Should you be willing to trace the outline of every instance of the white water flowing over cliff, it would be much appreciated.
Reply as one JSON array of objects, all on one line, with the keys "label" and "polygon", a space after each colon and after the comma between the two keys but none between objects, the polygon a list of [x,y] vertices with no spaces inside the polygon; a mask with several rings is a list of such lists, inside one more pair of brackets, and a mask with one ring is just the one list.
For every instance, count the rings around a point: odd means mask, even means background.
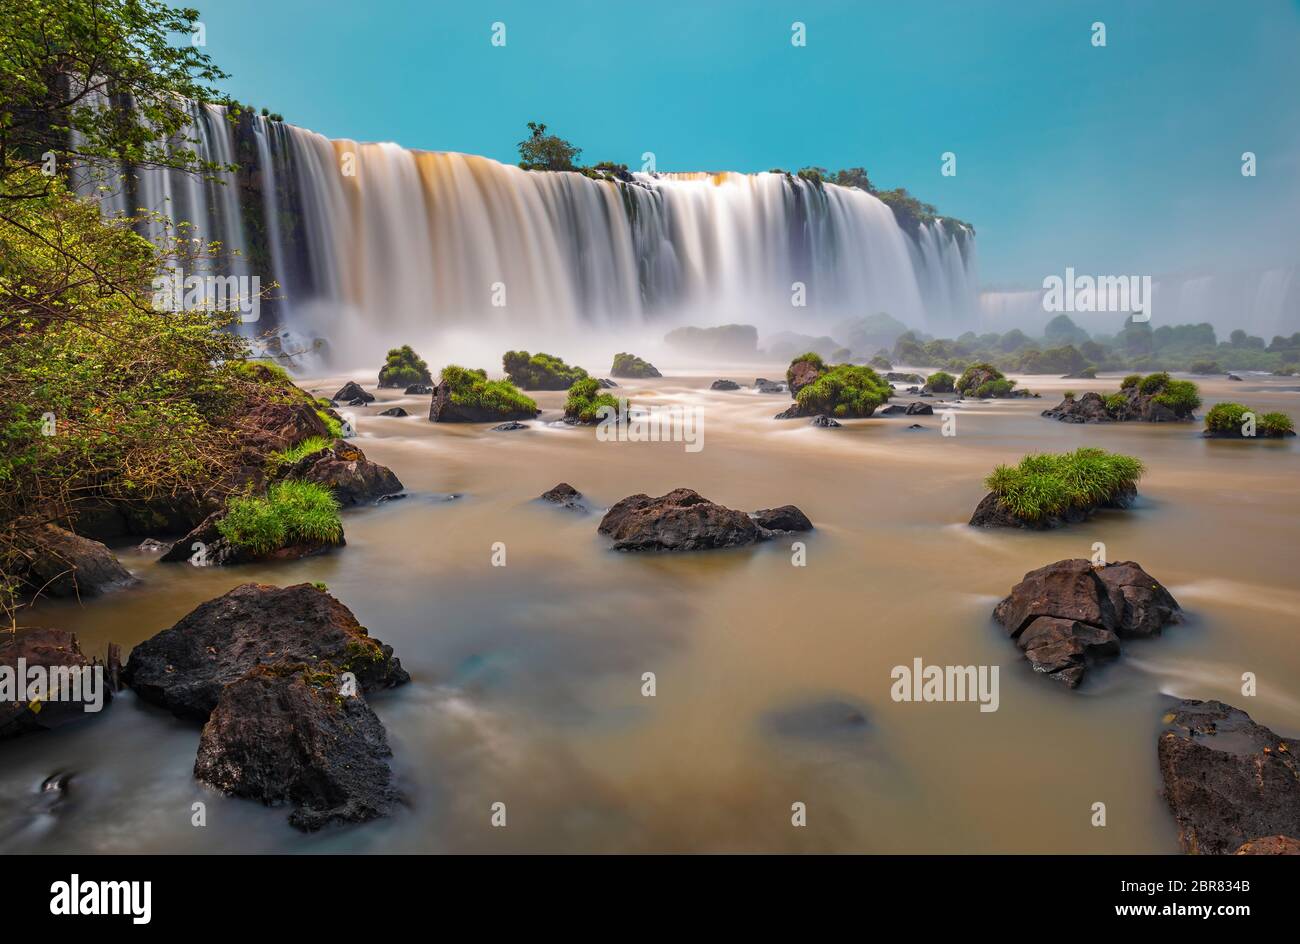
[{"label": "white water flowing over cliff", "polygon": [[[278,284],[280,322],[300,339],[325,338],[333,350],[377,352],[453,329],[497,333],[509,344],[515,335],[732,322],[755,323],[766,329],[822,333],[832,321],[884,311],[914,327],[940,332],[965,324],[978,311],[973,233],[959,241],[936,222],[909,236],[886,205],[865,191],[813,183],[781,174],[636,174],[630,183],[590,179],[578,173],[530,172],[483,157],[337,140],[256,116],[249,125],[261,206],[241,212],[234,174],[224,186],[153,168],[135,171],[137,204],[193,221],[197,234],[238,251],[227,272],[257,274]],[[234,128],[219,108],[195,109],[195,138],[204,159],[227,162],[235,155]]]}]

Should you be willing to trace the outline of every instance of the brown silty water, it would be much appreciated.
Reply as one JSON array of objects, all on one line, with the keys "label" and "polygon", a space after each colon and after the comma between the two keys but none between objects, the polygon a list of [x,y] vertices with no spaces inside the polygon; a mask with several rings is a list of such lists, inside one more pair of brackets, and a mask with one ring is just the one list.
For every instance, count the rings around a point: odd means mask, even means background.
[{"label": "brown silty water", "polygon": [[[126,694],[100,717],[6,745],[0,777],[0,850],[7,852],[435,851],[680,852],[754,851],[1175,853],[1176,830],[1161,798],[1154,742],[1171,697],[1221,698],[1281,733],[1300,733],[1299,592],[1294,572],[1297,452],[1294,443],[1202,440],[1199,425],[1068,425],[1039,417],[1066,390],[1115,390],[1117,376],[1090,381],[1020,378],[1043,399],[958,403],[955,436],[941,437],[939,416],[875,418],[828,430],[772,418],[789,396],[709,390],[718,375],[747,384],[764,371],[686,373],[622,386],[634,402],[703,408],[703,450],[689,453],[682,443],[599,442],[593,429],[531,424],[526,432],[428,423],[428,399],[386,391],[354,416],[363,450],[402,478],[408,498],[345,514],[346,549],[294,563],[221,569],[162,564],[128,547],[120,555],[140,585],[85,604],[41,602],[28,621],[75,630],[87,652],[102,656],[110,639],[129,647],[169,626],[195,606],[242,583],[323,581],[378,638],[393,645],[414,682],[371,699],[391,738],[395,774],[409,802],[389,820],[304,836],[286,825],[286,811],[217,795],[191,777],[199,730]],[[1136,560],[1173,591],[1189,617],[1154,640],[1128,642],[1119,661],[1094,669],[1076,692],[1034,673],[990,617],[993,604],[1029,570],[1062,558],[1090,556],[1101,541],[1110,560]],[[991,468],[1032,451],[1060,451],[1087,444],[1139,456],[1148,466],[1136,507],[1051,533],[983,531],[965,526]],[[595,530],[603,510],[624,496],[684,487],[745,511],[793,502],[814,520],[816,531],[744,549],[674,555],[618,554]],[[999,666],[999,710],[982,713],[974,702],[895,703],[890,670],[919,658],[926,664]],[[1295,381],[1249,375],[1244,383],[1199,379],[1206,406],[1225,398],[1295,413]],[[583,515],[534,500],[562,480],[581,490],[593,511]],[[41,780],[59,769],[75,772],[66,803],[48,812],[37,797]],[[540,393],[544,421],[557,418],[564,393]],[[303,381],[306,388],[328,395],[347,377]],[[845,706],[857,706],[866,724],[840,724]],[[207,804],[207,827],[190,825],[196,801]],[[806,567],[792,565],[792,541],[806,543]],[[1255,697],[1241,694],[1243,672],[1259,677]],[[506,803],[507,826],[490,825],[495,802]],[[1091,826],[1094,803],[1106,803],[1107,826]],[[806,826],[791,825],[793,803],[806,804]],[[506,567],[492,567],[493,543],[505,544]],[[377,417],[389,405],[406,406],[409,418]],[[655,673],[656,695],[642,695],[645,672]]]}]

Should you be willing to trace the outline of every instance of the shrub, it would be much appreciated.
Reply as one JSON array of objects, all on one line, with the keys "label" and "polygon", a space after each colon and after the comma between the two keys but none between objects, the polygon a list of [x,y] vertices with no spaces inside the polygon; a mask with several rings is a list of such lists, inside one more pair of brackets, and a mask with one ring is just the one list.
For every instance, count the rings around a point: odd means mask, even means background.
[{"label": "shrub", "polygon": [[284,481],[273,484],[265,496],[242,496],[231,499],[227,505],[226,514],[217,523],[218,532],[232,544],[253,554],[261,556],[287,546],[303,543],[338,544],[343,535],[338,503],[328,488],[315,483],[295,481]]},{"label": "shrub", "polygon": [[617,412],[619,405],[618,399],[611,394],[603,392],[597,379],[590,377],[584,377],[573,384],[569,389],[565,405],[565,418],[582,423],[593,423],[598,419],[597,412],[601,406],[607,406]]},{"label": "shrub", "polygon": [[964,396],[973,395],[978,397],[1006,395],[1014,385],[1014,381],[1007,380],[1002,372],[987,362],[970,365],[962,374],[955,384],[956,391]]},{"label": "shrub", "polygon": [[430,384],[432,380],[427,363],[415,353],[408,344],[398,348],[390,349],[387,355],[386,362],[379,372],[378,383],[379,387],[403,387],[415,384]]},{"label": "shrub", "polygon": [[1128,398],[1124,393],[1118,392],[1107,396],[1104,401],[1105,407],[1108,412],[1112,414],[1116,414],[1123,410],[1128,404]]},{"label": "shrub", "polygon": [[1076,395],[1073,390],[1065,390],[1063,396],[1066,400],[1074,400]]},{"label": "shrub", "polygon": [[1266,435],[1279,436],[1294,432],[1294,423],[1287,414],[1279,412],[1269,412],[1258,417],[1257,424],[1258,430]]},{"label": "shrub", "polygon": [[1130,374],[1123,379],[1120,386],[1121,390],[1132,388],[1136,388],[1142,380],[1142,376],[1139,374]]},{"label": "shrub", "polygon": [[508,380],[489,380],[485,370],[465,368],[457,365],[447,365],[441,372],[441,381],[449,385],[451,402],[461,406],[479,408],[503,413],[519,411],[538,411],[536,402],[523,394]]},{"label": "shrub", "polygon": [[1015,381],[1004,378],[985,382],[974,390],[973,395],[977,398],[993,398],[1009,396],[1014,386]]},{"label": "shrub", "polygon": [[1244,421],[1244,415],[1249,412],[1249,408],[1239,403],[1225,401],[1217,404],[1208,411],[1205,417],[1205,427],[1208,431],[1239,433]]},{"label": "shrub", "polygon": [[1223,373],[1216,361],[1212,360],[1200,360],[1191,363],[1188,368],[1188,372],[1197,375],[1211,375]]},{"label": "shrub", "polygon": [[1092,365],[1088,365],[1077,372],[1079,379],[1095,379],[1097,375],[1097,368]]},{"label": "shrub", "polygon": [[508,351],[503,357],[503,368],[509,380],[523,390],[567,390],[576,382],[588,376],[586,371],[579,367],[570,367],[561,359],[545,353],[530,354],[526,351]]},{"label": "shrub", "polygon": [[939,371],[930,375],[926,380],[926,384],[933,392],[952,392],[954,389],[955,379],[953,375],[945,371]]},{"label": "shrub", "polygon": [[1037,454],[1024,457],[1017,466],[1000,465],[985,479],[985,484],[998,498],[1003,507],[1018,517],[1031,521],[1062,514],[1074,508],[1090,508],[1111,500],[1133,489],[1145,470],[1141,461],[1133,457],[1108,453],[1100,449],[1084,447],[1071,453],[1057,454]]},{"label": "shrub", "polygon": [[1161,371],[1154,373],[1148,375],[1139,382],[1138,387],[1140,394],[1149,395],[1157,394],[1167,386],[1171,379],[1169,373]]},{"label": "shrub", "polygon": [[875,409],[887,401],[892,391],[891,386],[870,367],[846,364],[841,364],[830,368],[813,382],[803,387],[795,397],[802,413],[824,413],[839,417],[870,417]]},{"label": "shrub", "polygon": [[1196,384],[1189,381],[1179,380],[1168,380],[1160,392],[1153,397],[1154,401],[1168,407],[1177,415],[1181,417],[1188,416],[1201,405],[1201,401]]}]

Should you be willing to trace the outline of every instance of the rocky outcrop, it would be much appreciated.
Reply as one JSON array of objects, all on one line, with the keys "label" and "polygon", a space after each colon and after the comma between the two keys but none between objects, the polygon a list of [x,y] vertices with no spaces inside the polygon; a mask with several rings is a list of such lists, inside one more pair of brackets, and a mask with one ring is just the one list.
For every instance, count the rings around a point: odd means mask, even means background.
[{"label": "rocky outcrop", "polygon": [[1152,423],[1189,421],[1194,418],[1190,409],[1180,416],[1174,409],[1158,400],[1160,391],[1149,394],[1141,393],[1138,386],[1129,386],[1106,398],[1095,392],[1087,392],[1077,397],[1066,397],[1055,407],[1042,411],[1042,416],[1064,422],[1074,423],[1129,422],[1148,422]]},{"label": "rocky outcrop", "polygon": [[968,524],[975,527],[1005,527],[1032,530],[1047,530],[1087,521],[1098,509],[1124,509],[1130,507],[1137,495],[1136,487],[1119,489],[1109,500],[1090,505],[1074,505],[1059,514],[1048,515],[1032,520],[1020,517],[1006,508],[994,492],[987,493],[976,507]]},{"label": "rocky outcrop", "polygon": [[757,392],[765,394],[778,394],[786,391],[786,384],[777,382],[764,378],[756,378],[754,385]]},{"label": "rocky outcrop", "polygon": [[720,391],[732,391],[740,389],[740,385],[733,381],[725,379],[717,379],[710,384],[710,389]]},{"label": "rocky outcrop", "polygon": [[267,805],[294,804],[289,823],[310,832],[334,822],[363,822],[387,815],[399,801],[387,760],[391,754],[383,725],[359,692],[347,692],[338,676],[304,664],[258,665],[222,689],[202,731],[194,772],[197,779],[231,795],[257,800]]},{"label": "rocky outcrop", "polygon": [[1125,638],[1147,638],[1159,634],[1165,625],[1182,621],[1182,611],[1172,595],[1137,564],[1129,561],[1097,566],[1084,559],[1062,560],[1028,573],[995,608],[993,615],[1037,670],[1073,688],[1078,686],[1091,662],[1119,654],[1119,640]]},{"label": "rocky outcrop", "polygon": [[236,422],[236,431],[250,463],[262,464],[270,453],[291,448],[312,437],[329,437],[329,430],[313,402],[305,394],[299,398],[261,397],[250,400],[245,406]]},{"label": "rocky outcrop", "polygon": [[159,557],[159,563],[174,563],[189,562],[197,566],[231,566],[243,564],[291,561],[327,553],[347,544],[341,533],[337,542],[314,541],[291,544],[267,553],[256,553],[232,543],[222,535],[218,526],[225,514],[223,510],[212,513],[185,535],[169,546]]},{"label": "rocky outcrop", "polygon": [[391,470],[367,459],[360,449],[342,440],[337,440],[329,447],[303,457],[282,473],[284,477],[318,484],[330,489],[342,507],[367,504],[403,491],[404,486]]},{"label": "rocky outcrop", "polygon": [[[107,706],[117,690],[119,671],[117,646],[110,643],[108,664],[89,659],[82,653],[75,634],[56,628],[25,628],[13,633],[0,631],[0,741],[36,731],[51,729],[86,717]],[[29,672],[34,667],[42,668],[42,690],[32,691],[37,682]],[[89,680],[82,670],[87,668],[94,673]],[[21,686],[24,699],[16,701]],[[75,672],[81,676],[76,680],[70,676]]]},{"label": "rocky outcrop", "polygon": [[541,500],[545,501],[570,510],[586,512],[586,507],[582,500],[582,494],[568,483],[560,483],[539,496]]},{"label": "rocky outcrop", "polygon": [[1067,397],[1056,407],[1043,411],[1042,416],[1070,423],[1088,423],[1111,422],[1112,418],[1107,411],[1105,401],[1097,392],[1087,392],[1078,398]]},{"label": "rocky outcrop", "polygon": [[418,383],[407,386],[404,390],[404,395],[430,395],[433,391],[433,387],[431,383]]},{"label": "rocky outcrop", "polygon": [[534,419],[541,410],[519,407],[499,407],[485,404],[461,403],[453,402],[451,382],[443,380],[434,387],[430,406],[429,421],[436,422],[498,423],[503,421],[529,419]]},{"label": "rocky outcrop", "polygon": [[641,379],[658,378],[663,375],[650,363],[630,353],[620,352],[614,358],[610,373],[615,377]]},{"label": "rocky outcrop", "polygon": [[792,505],[785,505],[777,508],[767,509],[761,509],[751,513],[751,517],[763,530],[777,532],[792,532],[813,530],[813,524],[800,509]]},{"label": "rocky outcrop", "polygon": [[1296,758],[1297,739],[1282,737],[1252,720],[1246,712],[1217,701],[1182,700],[1164,717],[1165,730],[1159,735],[1157,753],[1166,799],[1178,825],[1180,846],[1187,853],[1214,854],[1255,851],[1244,848],[1259,843],[1262,851],[1294,851],[1300,832],[1300,763]]},{"label": "rocky outcrop", "polygon": [[348,608],[327,592],[307,583],[284,588],[248,583],[200,605],[174,625],[134,648],[122,676],[142,699],[161,706],[181,717],[205,720],[216,705],[222,689],[257,666],[281,663],[304,664],[315,670],[335,673],[351,671],[363,691],[397,686],[410,680],[390,647],[370,637]]},{"label": "rocky outcrop", "polygon": [[366,403],[375,401],[375,396],[365,391],[360,384],[354,381],[348,381],[331,399],[343,403],[350,403],[355,400],[360,400]]},{"label": "rocky outcrop", "polygon": [[[598,532],[614,539],[614,549],[628,551],[679,551],[713,549],[751,544],[769,537],[775,529],[762,524],[749,514],[716,504],[690,489],[681,488],[656,498],[640,494],[623,499],[610,508],[598,526]],[[773,523],[806,523],[807,529],[813,526],[794,505],[753,513]]]},{"label": "rocky outcrop", "polygon": [[814,382],[827,371],[820,360],[815,361],[797,360],[792,362],[787,372],[787,383],[791,396],[795,397],[802,388]]},{"label": "rocky outcrop", "polygon": [[26,592],[57,597],[89,597],[131,584],[135,579],[104,544],[80,536],[49,522],[19,522],[15,530],[18,543],[5,555],[4,570],[18,579]]},{"label": "rocky outcrop", "polygon": [[913,402],[906,407],[906,415],[933,415],[933,408],[930,404],[926,404],[918,402]]}]

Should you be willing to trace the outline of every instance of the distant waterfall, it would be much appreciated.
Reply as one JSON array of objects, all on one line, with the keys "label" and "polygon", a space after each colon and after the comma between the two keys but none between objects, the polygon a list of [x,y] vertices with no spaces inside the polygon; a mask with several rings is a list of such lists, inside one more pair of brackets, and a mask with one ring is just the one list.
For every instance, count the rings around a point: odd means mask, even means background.
[{"label": "distant waterfall", "polygon": [[780,174],[635,174],[631,181],[594,180],[578,173],[530,172],[483,157],[329,139],[302,128],[250,115],[234,126],[221,108],[193,108],[194,138],[204,158],[225,163],[239,154],[254,202],[241,204],[235,174],[223,184],[171,171],[136,169],[132,204],[192,222],[195,239],[222,241],[232,275],[247,271],[279,284],[279,321],[297,336],[377,349],[451,329],[508,331],[639,326],[657,320],[712,324],[730,321],[821,332],[832,321],[884,311],[915,327],[938,331],[965,322],[977,309],[973,234],[959,239],[935,222],[909,236],[886,205],[869,193]]}]

